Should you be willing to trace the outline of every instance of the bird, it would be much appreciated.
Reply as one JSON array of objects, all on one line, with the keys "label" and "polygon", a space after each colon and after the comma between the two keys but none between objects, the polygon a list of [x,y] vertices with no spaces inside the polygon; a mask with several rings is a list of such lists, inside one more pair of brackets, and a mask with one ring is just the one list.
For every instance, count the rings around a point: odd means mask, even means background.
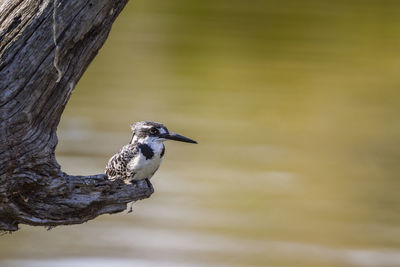
[{"label": "bird", "polygon": [[122,147],[121,150],[110,158],[106,166],[105,173],[110,180],[121,178],[127,183],[131,183],[134,181],[148,179],[147,181],[153,176],[158,169],[161,163],[165,153],[165,147],[163,142],[167,140],[172,140],[196,144],[197,142],[189,138],[169,131],[163,124],[150,121],[139,121],[131,125],[131,129],[133,133],[131,140],[128,144]]}]

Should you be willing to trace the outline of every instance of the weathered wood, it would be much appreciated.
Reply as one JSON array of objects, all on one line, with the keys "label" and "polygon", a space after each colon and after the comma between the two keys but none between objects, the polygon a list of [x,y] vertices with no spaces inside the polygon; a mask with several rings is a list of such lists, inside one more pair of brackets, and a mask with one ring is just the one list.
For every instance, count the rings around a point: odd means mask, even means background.
[{"label": "weathered wood", "polygon": [[152,185],[145,182],[127,185],[120,181],[109,181],[105,175],[83,176],[70,176],[62,172],[55,158],[55,148],[57,144],[56,129],[65,106],[76,84],[105,41],[113,22],[128,0],[94,0],[90,1],[78,0],[0,0],[0,230],[16,231],[19,223],[34,225],[51,226],[82,223],[105,213],[113,213],[123,211],[129,202],[149,197],[153,191]]}]

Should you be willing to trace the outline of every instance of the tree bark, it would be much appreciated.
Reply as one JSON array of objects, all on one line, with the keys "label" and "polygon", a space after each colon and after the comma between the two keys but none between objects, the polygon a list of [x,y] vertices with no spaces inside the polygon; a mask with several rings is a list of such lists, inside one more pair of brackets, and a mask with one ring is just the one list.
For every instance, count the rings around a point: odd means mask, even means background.
[{"label": "tree bark", "polygon": [[19,223],[52,227],[58,225],[79,224],[103,214],[123,211],[129,202],[149,197],[153,192],[152,186],[144,181],[134,184],[126,184],[120,180],[111,181],[103,174],[88,176],[70,176],[62,171],[54,156],[57,143],[56,129],[65,106],[76,84],[105,41],[114,21],[129,0],[0,0],[0,231],[17,231]]}]

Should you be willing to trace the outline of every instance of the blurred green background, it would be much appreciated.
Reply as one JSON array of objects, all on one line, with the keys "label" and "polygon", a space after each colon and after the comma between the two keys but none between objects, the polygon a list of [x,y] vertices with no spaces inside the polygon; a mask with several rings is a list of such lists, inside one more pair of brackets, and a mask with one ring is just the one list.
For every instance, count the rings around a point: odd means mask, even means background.
[{"label": "blurred green background", "polygon": [[59,227],[47,232],[44,228],[22,226],[21,231],[0,238],[0,266],[287,266],[400,266],[400,74],[400,2],[383,0],[350,0],[346,1],[294,0],[264,1],[212,0],[136,0],[129,3],[117,20],[106,43],[77,86],[64,113],[58,130],[59,142],[57,157],[65,172],[80,175],[102,173],[108,158],[131,139],[129,124],[143,119],[163,122],[169,129],[199,141],[198,146],[168,142],[164,164],[152,179],[155,191],[151,198],[135,203],[133,213],[102,216],[83,225]]}]

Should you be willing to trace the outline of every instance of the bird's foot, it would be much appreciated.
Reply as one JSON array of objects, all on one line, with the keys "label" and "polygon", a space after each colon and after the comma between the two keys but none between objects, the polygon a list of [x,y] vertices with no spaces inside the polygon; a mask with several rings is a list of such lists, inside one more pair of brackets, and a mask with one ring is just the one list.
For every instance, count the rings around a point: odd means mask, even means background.
[{"label": "bird's foot", "polygon": [[131,184],[135,186],[133,187],[138,187],[140,188],[144,187],[153,188],[152,184],[151,183],[148,178],[144,178],[146,179],[138,180],[133,180],[132,179]]},{"label": "bird's foot", "polygon": [[140,187],[145,187],[145,181],[143,180],[132,180],[132,182],[131,182],[134,186],[134,187],[138,188],[136,187],[142,188]]}]

